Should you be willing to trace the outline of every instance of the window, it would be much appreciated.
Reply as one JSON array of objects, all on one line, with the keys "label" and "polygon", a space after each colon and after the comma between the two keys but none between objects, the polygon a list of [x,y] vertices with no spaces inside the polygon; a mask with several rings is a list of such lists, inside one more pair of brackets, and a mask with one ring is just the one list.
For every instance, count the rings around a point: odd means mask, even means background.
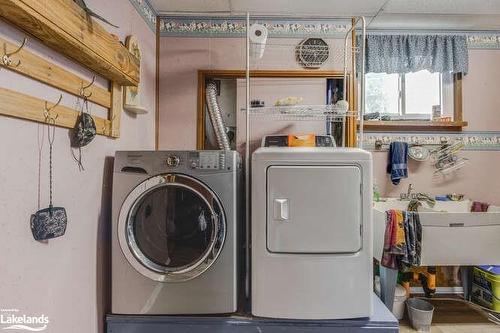
[{"label": "window", "polygon": [[433,107],[439,107],[443,116],[453,116],[453,80],[451,75],[432,73],[425,70],[419,72],[403,74],[370,73],[366,75],[366,114],[372,114],[368,119],[395,120],[431,120],[433,113]]}]

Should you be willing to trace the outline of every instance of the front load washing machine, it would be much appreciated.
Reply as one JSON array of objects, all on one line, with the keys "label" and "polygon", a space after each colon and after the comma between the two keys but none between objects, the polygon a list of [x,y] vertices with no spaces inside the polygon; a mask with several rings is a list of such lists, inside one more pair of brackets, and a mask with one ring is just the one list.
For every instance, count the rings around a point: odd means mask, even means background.
[{"label": "front load washing machine", "polygon": [[241,164],[239,155],[233,151],[123,151],[115,154],[114,169],[112,215],[112,312],[116,314],[202,314],[235,312],[237,308],[238,269],[237,264],[238,206],[238,187]]},{"label": "front load washing machine", "polygon": [[254,151],[252,162],[252,215],[251,219],[252,241],[252,313],[257,316],[279,318],[302,319],[336,319],[369,317],[372,313],[372,163],[371,154],[360,149],[332,148],[263,148]]}]

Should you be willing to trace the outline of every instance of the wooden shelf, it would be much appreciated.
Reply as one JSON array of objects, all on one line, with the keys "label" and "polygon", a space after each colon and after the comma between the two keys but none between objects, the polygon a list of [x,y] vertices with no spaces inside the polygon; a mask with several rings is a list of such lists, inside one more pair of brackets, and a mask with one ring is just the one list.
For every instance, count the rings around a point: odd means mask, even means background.
[{"label": "wooden shelf", "polygon": [[364,121],[364,129],[370,131],[423,131],[461,131],[463,127],[465,127],[469,124],[465,121],[445,122],[421,121]]},{"label": "wooden shelf", "polygon": [[140,67],[139,60],[127,50],[125,46],[116,38],[95,21],[87,16],[84,10],[79,7],[73,0],[0,0],[0,17],[1,17],[41,40],[44,44],[74,60],[78,63],[92,70],[111,81],[126,86],[138,86],[140,79]]}]

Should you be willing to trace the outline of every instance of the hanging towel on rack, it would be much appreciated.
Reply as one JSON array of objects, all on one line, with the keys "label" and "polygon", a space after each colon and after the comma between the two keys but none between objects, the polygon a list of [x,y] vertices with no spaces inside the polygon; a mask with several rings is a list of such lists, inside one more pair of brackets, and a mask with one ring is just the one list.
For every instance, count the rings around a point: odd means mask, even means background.
[{"label": "hanging towel on rack", "polygon": [[406,248],[405,244],[406,240],[404,229],[405,212],[397,210],[390,210],[386,212],[386,228],[385,232],[383,254],[381,262],[382,266],[394,269],[398,269],[399,264],[396,256],[404,256]]},{"label": "hanging towel on rack", "polygon": [[390,174],[391,180],[394,185],[398,185],[401,179],[408,177],[408,144],[405,142],[392,142],[389,149],[387,169],[387,173]]},{"label": "hanging towel on rack", "polygon": [[386,224],[383,253],[381,261],[381,265],[388,268],[405,271],[412,267],[420,265],[421,259],[422,228],[420,222],[418,212],[411,212],[396,210],[390,210],[386,212]]},{"label": "hanging towel on rack", "polygon": [[405,214],[405,219],[404,226],[406,242],[406,251],[405,255],[401,259],[400,265],[400,269],[405,270],[409,269],[415,266],[420,266],[421,258],[422,227],[420,222],[419,215],[417,211],[406,211]]},{"label": "hanging towel on rack", "polygon": [[489,207],[489,204],[487,203],[475,201],[472,203],[471,212],[487,212]]}]

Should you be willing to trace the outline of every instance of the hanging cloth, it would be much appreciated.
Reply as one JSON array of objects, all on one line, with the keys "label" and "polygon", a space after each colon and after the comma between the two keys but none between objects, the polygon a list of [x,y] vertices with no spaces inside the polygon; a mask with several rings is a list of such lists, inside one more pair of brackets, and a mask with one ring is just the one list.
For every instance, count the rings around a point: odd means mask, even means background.
[{"label": "hanging cloth", "polygon": [[399,184],[401,179],[408,177],[408,144],[405,142],[392,142],[390,145],[389,150],[387,166],[386,171],[390,175],[392,183],[395,185]]},{"label": "hanging cloth", "polygon": [[[449,73],[461,73],[466,74],[468,71],[468,52],[467,37],[464,35],[384,35],[374,34],[366,36],[366,73],[408,73],[426,70],[430,72]],[[358,60],[358,69],[361,64]],[[360,41],[358,38],[358,46]]]}]

